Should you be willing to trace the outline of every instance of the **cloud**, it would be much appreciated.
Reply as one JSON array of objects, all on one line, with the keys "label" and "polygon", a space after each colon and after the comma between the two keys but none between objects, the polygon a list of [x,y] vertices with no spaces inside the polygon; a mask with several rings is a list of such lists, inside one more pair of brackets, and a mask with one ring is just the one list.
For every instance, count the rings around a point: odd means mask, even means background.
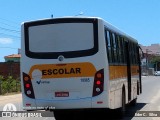
[{"label": "cloud", "polygon": [[10,38],[0,38],[0,44],[9,44],[13,43],[13,40]]}]

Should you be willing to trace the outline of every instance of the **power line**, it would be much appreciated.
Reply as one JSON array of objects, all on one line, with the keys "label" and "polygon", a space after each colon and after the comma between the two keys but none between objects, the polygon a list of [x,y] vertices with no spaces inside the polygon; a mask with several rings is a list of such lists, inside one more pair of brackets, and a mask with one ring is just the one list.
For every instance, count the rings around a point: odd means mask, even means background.
[{"label": "power line", "polygon": [[17,22],[9,20],[2,18],[0,18],[0,20],[11,22],[11,23],[18,24]]},{"label": "power line", "polygon": [[20,36],[13,35],[2,33],[0,33],[2,35],[13,37],[18,38],[20,38]]},{"label": "power line", "polygon": [[19,29],[21,27],[18,28],[18,27],[14,25],[10,25],[6,23],[0,21],[0,23],[6,26],[10,27]]},{"label": "power line", "polygon": [[[4,18],[0,18],[0,23],[4,25],[3,26],[5,25],[6,26],[14,28],[20,29],[20,24],[14,21],[5,19]],[[9,24],[8,25],[8,23],[9,23]],[[1,25],[1,27],[2,27],[2,26]],[[19,26],[19,27],[18,28],[18,26]],[[16,29],[16,31],[17,31],[17,30]]]},{"label": "power line", "polygon": [[8,47],[0,47],[0,48],[5,49],[18,49],[20,48],[16,48]]},{"label": "power line", "polygon": [[14,32],[19,33],[21,32],[13,29],[9,29],[1,27],[0,28],[0,29],[11,32],[12,32],[16,33]]}]

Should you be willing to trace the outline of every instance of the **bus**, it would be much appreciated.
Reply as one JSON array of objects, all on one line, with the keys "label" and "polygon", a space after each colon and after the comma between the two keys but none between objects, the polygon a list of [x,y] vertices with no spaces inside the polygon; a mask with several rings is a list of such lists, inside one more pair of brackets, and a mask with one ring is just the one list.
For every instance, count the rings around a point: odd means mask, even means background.
[{"label": "bus", "polygon": [[55,118],[61,116],[61,113],[70,110],[82,110],[119,109],[120,112],[124,113],[127,104],[136,104],[137,96],[142,93],[141,75],[139,45],[135,39],[110,24],[101,18],[97,17],[64,17],[60,18],[45,19],[32,21],[22,23],[21,28],[21,80],[23,103],[23,110],[53,110],[55,113]]}]

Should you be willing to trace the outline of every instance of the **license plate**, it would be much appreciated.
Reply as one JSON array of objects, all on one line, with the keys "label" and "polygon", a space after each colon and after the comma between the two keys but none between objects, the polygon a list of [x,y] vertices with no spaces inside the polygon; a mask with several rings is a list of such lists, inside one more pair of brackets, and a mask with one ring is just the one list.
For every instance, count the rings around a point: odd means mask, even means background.
[{"label": "license plate", "polygon": [[55,97],[69,97],[69,92],[55,92]]}]

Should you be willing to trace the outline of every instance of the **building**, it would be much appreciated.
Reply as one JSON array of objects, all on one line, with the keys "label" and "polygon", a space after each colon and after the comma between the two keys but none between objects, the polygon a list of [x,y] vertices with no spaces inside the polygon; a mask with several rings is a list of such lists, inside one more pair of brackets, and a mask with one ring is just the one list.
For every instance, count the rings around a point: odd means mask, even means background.
[{"label": "building", "polygon": [[143,52],[147,54],[150,54],[160,56],[160,44],[152,44],[149,46],[144,46],[140,45],[142,49]]},{"label": "building", "polygon": [[4,57],[5,61],[6,62],[0,62],[0,75],[4,76],[5,77],[9,76],[13,76],[13,78],[18,79],[16,78],[20,78],[20,61],[21,55],[19,54],[11,54],[13,55],[9,55]]},{"label": "building", "polygon": [[21,54],[11,54],[13,55],[9,55],[4,57],[6,63],[7,62],[20,62]]},{"label": "building", "polygon": [[160,56],[160,44],[152,44],[149,46],[144,46],[140,45],[144,54],[144,57],[141,61],[142,65],[141,63],[142,69],[142,73],[144,74],[148,74],[148,73],[152,75],[153,73],[154,75],[154,70],[156,69],[154,65],[150,63],[151,58],[154,56]]},{"label": "building", "polygon": [[0,62],[0,75],[5,77],[9,76],[13,76],[13,78],[16,78],[14,79],[19,78],[20,78],[20,63],[18,62]]}]

